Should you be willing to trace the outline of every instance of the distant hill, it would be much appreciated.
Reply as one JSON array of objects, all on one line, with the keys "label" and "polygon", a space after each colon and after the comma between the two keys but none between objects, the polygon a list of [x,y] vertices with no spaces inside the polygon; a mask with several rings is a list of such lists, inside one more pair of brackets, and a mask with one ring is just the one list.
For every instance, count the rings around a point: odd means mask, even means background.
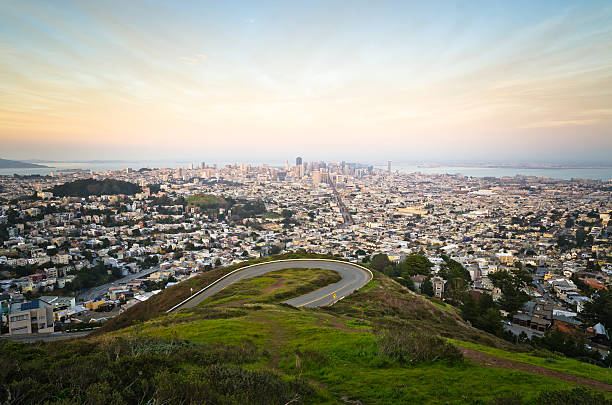
[{"label": "distant hill", "polygon": [[9,168],[45,168],[49,166],[40,165],[24,162],[11,160],[3,159],[0,158],[0,169]]},{"label": "distant hill", "polygon": [[188,197],[184,200],[187,204],[197,206],[205,210],[214,211],[220,208],[231,209],[233,218],[241,219],[258,216],[264,214],[266,211],[265,203],[261,200],[252,200],[240,199],[236,200],[230,197],[221,197],[209,194],[196,194]]},{"label": "distant hill", "polygon": [[126,194],[124,195],[132,195],[142,191],[138,185],[123,181],[111,179],[98,180],[90,179],[85,179],[59,185],[54,187],[49,190],[56,196],[85,197],[92,196]]},{"label": "distant hill", "polygon": [[223,198],[208,194],[197,194],[189,196],[185,199],[188,204],[195,205],[201,208],[208,209],[228,208],[231,206],[231,202],[226,200]]}]

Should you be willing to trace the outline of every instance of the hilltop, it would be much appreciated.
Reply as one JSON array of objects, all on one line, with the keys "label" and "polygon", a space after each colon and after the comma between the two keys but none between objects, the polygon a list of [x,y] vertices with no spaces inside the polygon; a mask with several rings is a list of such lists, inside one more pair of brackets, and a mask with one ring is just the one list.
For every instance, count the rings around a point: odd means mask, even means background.
[{"label": "hilltop", "polygon": [[9,160],[0,158],[0,169],[15,168],[47,168],[48,166],[18,161],[13,160]]},{"label": "hilltop", "polygon": [[62,184],[54,187],[49,190],[56,196],[65,197],[65,196],[74,197],[82,197],[108,195],[115,195],[119,194],[132,195],[142,191],[138,185],[120,180],[110,179],[99,180],[91,179],[84,179]]},{"label": "hilltop", "polygon": [[[584,404],[603,403],[609,394],[580,388],[580,384],[609,391],[612,378],[601,368],[549,354],[532,352],[529,347],[515,345],[465,324],[454,307],[414,293],[383,274],[375,271],[373,280],[359,291],[328,308],[310,309],[288,307],[282,301],[336,281],[338,276],[326,270],[287,269],[237,283],[207,299],[194,308],[167,315],[165,311],[188,296],[191,288],[201,288],[226,273],[251,263],[281,258],[324,257],[320,255],[287,254],[212,270],[165,290],[148,300],[129,309],[85,339],[43,345],[39,347],[11,344],[0,347],[0,354],[8,360],[0,378],[8,381],[9,391],[30,401],[56,403],[71,398],[80,403],[138,403],[275,404],[396,404],[404,403],[499,404],[570,404],[580,397]],[[46,370],[43,376],[33,370]]]},{"label": "hilltop", "polygon": [[208,209],[228,208],[231,205],[230,202],[221,197],[216,196],[208,194],[196,194],[189,196],[185,199],[188,204],[197,206],[201,208]]},{"label": "hilltop", "polygon": [[236,200],[230,197],[223,197],[210,194],[195,194],[185,198],[185,203],[189,205],[193,205],[211,213],[216,212],[219,208],[227,209],[231,209],[233,217],[240,219],[258,216],[264,214],[266,210],[265,204],[260,200],[246,200],[242,199]]}]

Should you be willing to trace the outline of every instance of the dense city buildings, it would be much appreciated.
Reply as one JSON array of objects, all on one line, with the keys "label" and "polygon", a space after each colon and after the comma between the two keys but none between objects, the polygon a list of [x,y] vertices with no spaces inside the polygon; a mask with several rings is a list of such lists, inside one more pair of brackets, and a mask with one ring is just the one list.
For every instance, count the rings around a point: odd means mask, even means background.
[{"label": "dense city buildings", "polygon": [[334,255],[353,261],[366,262],[376,254],[384,254],[395,264],[416,253],[425,256],[432,264],[431,275],[411,277],[417,291],[425,283],[432,283],[432,295],[444,299],[451,286],[440,269],[450,257],[469,272],[469,291],[475,295],[486,293],[499,300],[502,292],[492,284],[490,274],[514,268],[529,269],[533,282],[524,288],[531,300],[504,327],[515,334],[540,335],[551,328],[581,325],[580,313],[592,297],[592,291],[607,289],[611,282],[612,184],[594,180],[558,180],[530,177],[480,178],[457,175],[435,175],[391,173],[391,161],[386,171],[351,162],[305,162],[297,157],[296,166],[280,168],[235,164],[219,168],[199,164],[188,168],[58,172],[51,176],[0,176],[0,301],[2,305],[3,334],[50,332],[55,324],[100,322],[158,293],[161,289],[215,267],[282,252],[299,250]]}]

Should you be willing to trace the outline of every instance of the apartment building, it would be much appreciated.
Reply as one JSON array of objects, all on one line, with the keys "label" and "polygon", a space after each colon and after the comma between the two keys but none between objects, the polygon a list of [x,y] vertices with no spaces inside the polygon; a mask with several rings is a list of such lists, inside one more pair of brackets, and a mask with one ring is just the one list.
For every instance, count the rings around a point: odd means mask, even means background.
[{"label": "apartment building", "polygon": [[41,300],[34,300],[25,302],[12,304],[9,313],[9,335],[40,333],[50,333],[54,331],[54,318],[52,306]]}]

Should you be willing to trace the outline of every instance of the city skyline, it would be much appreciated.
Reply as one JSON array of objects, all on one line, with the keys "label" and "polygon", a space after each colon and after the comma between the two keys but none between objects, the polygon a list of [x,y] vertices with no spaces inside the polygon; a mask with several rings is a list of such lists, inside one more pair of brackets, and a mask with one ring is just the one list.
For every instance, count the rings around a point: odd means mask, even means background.
[{"label": "city skyline", "polygon": [[160,2],[106,3],[66,3],[59,7],[42,2],[0,4],[0,135],[2,158],[64,160],[110,159],[133,160],[240,160],[279,161],[304,155],[304,161],[347,159],[366,162],[533,162],[612,164],[612,6],[603,2],[555,2],[472,3],[468,6],[449,3],[423,4],[396,2],[369,3],[359,2],[274,4],[241,2],[169,5]]}]

